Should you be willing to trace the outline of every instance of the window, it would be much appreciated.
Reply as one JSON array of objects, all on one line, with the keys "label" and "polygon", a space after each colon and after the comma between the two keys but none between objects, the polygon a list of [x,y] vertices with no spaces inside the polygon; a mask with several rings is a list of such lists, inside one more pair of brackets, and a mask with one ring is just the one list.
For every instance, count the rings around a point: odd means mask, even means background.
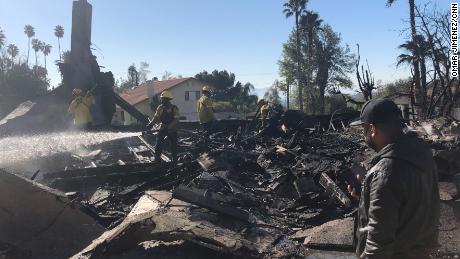
[{"label": "window", "polygon": [[185,91],[185,101],[189,101],[190,97],[190,92],[189,91]]},{"label": "window", "polygon": [[124,111],[121,111],[121,121],[124,122],[125,120]]},{"label": "window", "polygon": [[199,100],[201,96],[201,91],[197,91],[195,92],[196,98],[196,100]]}]

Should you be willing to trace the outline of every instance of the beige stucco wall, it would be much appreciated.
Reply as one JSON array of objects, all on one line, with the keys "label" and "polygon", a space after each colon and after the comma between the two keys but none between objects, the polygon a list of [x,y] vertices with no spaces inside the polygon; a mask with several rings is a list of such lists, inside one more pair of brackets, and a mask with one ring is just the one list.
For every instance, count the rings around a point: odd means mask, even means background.
[{"label": "beige stucco wall", "polygon": [[116,109],[116,111],[113,116],[112,119],[112,125],[123,125],[123,122],[121,113],[124,112],[117,104]]},{"label": "beige stucco wall", "polygon": [[[182,83],[182,84],[178,85],[170,90],[174,98],[171,103],[175,104],[179,109],[180,115],[186,117],[186,121],[198,121],[198,115],[196,112],[196,104],[197,100],[195,92],[200,92],[200,96],[203,83],[192,79]],[[191,93],[189,95],[190,97],[188,101],[185,100],[185,92],[188,91]]]},{"label": "beige stucco wall", "polygon": [[[180,116],[186,117],[185,121],[198,121],[198,115],[196,112],[196,105],[197,99],[196,92],[201,92],[203,84],[197,80],[190,79],[174,87],[170,91],[174,98],[171,102],[178,107],[180,112]],[[121,115],[122,109],[117,106],[117,111],[113,119],[112,123],[116,125],[130,125],[138,122],[130,115],[126,112],[124,112],[124,121],[121,120],[122,116]],[[150,108],[150,100],[146,99],[146,100],[135,105],[138,110],[144,114],[149,116],[149,118],[153,118],[154,112]],[[190,92],[188,101],[185,100],[185,96],[186,91]]]},{"label": "beige stucco wall", "polygon": [[[117,105],[117,108],[112,120],[112,124],[115,125],[128,125],[137,124],[138,122],[137,120],[128,113],[119,107]],[[136,109],[137,109],[142,113],[148,116],[149,116],[149,118],[153,117],[154,112],[150,109],[150,100],[146,100],[142,102],[135,105]],[[124,115],[125,116],[120,115],[123,113]],[[124,117],[124,122],[122,119]]]}]

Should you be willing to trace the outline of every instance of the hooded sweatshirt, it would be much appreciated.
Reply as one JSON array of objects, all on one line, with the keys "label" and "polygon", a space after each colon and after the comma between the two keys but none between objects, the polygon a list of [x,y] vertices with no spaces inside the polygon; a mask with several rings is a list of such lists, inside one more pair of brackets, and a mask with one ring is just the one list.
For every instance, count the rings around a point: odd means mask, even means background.
[{"label": "hooded sweatshirt", "polygon": [[440,201],[439,197],[437,173],[431,150],[427,144],[414,133],[407,133],[400,136],[395,142],[384,147],[371,161],[372,168],[367,172],[362,189],[358,213],[357,232],[357,255],[362,258],[426,258],[437,245]]}]

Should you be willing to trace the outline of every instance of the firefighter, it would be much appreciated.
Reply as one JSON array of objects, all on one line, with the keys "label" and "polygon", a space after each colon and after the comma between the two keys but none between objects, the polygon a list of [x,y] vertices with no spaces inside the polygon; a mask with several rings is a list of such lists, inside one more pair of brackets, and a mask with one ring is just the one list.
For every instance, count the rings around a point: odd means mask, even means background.
[{"label": "firefighter", "polygon": [[74,124],[76,128],[81,129],[90,129],[92,126],[92,122],[91,107],[95,104],[95,100],[92,94],[88,92],[84,97],[81,89],[75,88],[72,92],[72,100],[70,104],[68,109],[68,113],[72,115],[74,119]]},{"label": "firefighter", "polygon": [[261,121],[261,126],[259,132],[266,135],[276,135],[279,124],[280,119],[283,113],[283,108],[278,104],[273,104],[261,98],[257,103],[260,115]]},{"label": "firefighter", "polygon": [[148,126],[152,126],[157,123],[160,123],[157,136],[155,151],[155,161],[160,161],[160,157],[162,152],[164,142],[166,137],[170,141],[171,147],[171,152],[173,163],[177,163],[177,144],[178,140],[177,131],[177,127],[179,120],[179,110],[177,106],[172,104],[171,101],[173,97],[170,91],[163,91],[160,96],[161,103],[157,108],[154,116]]},{"label": "firefighter", "polygon": [[265,128],[266,124],[266,121],[270,111],[271,107],[271,106],[266,100],[262,99],[259,99],[257,103],[258,108],[258,112],[260,116],[261,120],[261,128]]},{"label": "firefighter", "polygon": [[201,126],[205,132],[210,133],[212,130],[214,122],[215,122],[214,115],[213,101],[211,98],[211,88],[208,86],[204,86],[202,89],[203,94],[197,102],[197,106],[196,109],[199,116],[199,121]]},{"label": "firefighter", "polygon": [[273,104],[263,99],[260,99],[257,103],[259,111],[260,111],[260,116],[262,123],[262,128],[265,128],[270,122],[274,120],[273,118],[278,118],[275,120],[278,120],[280,116],[283,112],[283,108],[278,104]]}]

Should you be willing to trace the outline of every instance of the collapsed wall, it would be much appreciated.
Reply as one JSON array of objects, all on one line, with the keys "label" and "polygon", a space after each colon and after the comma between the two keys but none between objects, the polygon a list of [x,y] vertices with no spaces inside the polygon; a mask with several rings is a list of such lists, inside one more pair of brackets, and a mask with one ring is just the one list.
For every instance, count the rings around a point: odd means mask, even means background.
[{"label": "collapsed wall", "polygon": [[[14,250],[15,258],[68,258],[82,249],[103,232],[104,228],[93,219],[78,208],[78,204],[73,204],[65,194],[6,171],[0,169],[0,202],[2,206],[0,213],[0,243],[8,244],[10,250]],[[28,253],[33,253],[33,256],[29,257]]]}]

